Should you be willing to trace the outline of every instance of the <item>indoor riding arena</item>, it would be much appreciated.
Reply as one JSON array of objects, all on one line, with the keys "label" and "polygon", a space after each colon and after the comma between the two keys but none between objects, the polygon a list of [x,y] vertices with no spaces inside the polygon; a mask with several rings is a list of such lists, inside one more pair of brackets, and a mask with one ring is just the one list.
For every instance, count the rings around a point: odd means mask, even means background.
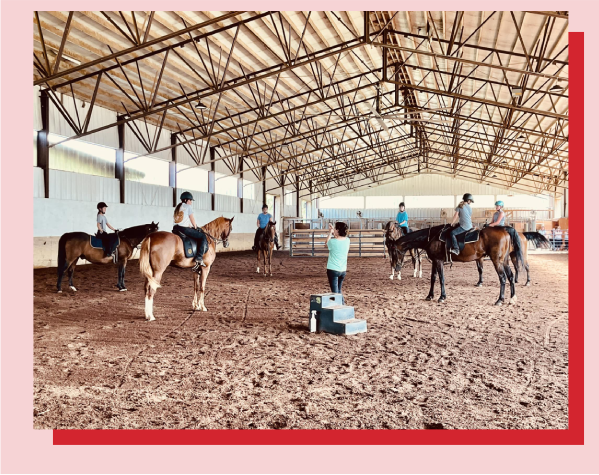
[{"label": "indoor riding arena", "polygon": [[[33,16],[34,342],[34,428],[49,429],[568,429],[568,12],[430,11],[230,11],[39,11]],[[341,289],[336,287],[331,275],[345,275]]]}]

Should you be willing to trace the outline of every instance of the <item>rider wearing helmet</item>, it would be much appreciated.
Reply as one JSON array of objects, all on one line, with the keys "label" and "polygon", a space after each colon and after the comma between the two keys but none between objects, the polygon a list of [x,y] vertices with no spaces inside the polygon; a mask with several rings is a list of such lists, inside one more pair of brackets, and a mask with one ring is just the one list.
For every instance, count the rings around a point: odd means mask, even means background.
[{"label": "rider wearing helmet", "polygon": [[109,224],[106,217],[107,205],[105,202],[99,202],[97,205],[98,214],[97,212],[97,230],[96,236],[100,238],[103,244],[105,257],[112,256],[115,263],[117,262],[118,258],[117,245],[118,239],[116,233],[110,235],[107,231],[107,227],[114,231],[118,231]]},{"label": "rider wearing helmet", "polygon": [[495,201],[496,211],[493,216],[493,221],[487,226],[505,226],[505,214],[503,210],[504,205],[504,201]]},{"label": "rider wearing helmet", "polygon": [[399,205],[399,211],[396,217],[396,221],[398,222],[400,229],[404,235],[408,232],[408,221],[409,219],[407,211],[405,209],[405,204],[406,203],[402,202]]},{"label": "rider wearing helmet", "polygon": [[451,230],[452,248],[450,251],[454,254],[459,254],[459,247],[457,242],[456,235],[466,232],[472,228],[472,209],[470,204],[474,202],[473,197],[470,193],[465,193],[460,203],[456,208],[452,223],[451,224],[452,226],[459,221],[459,225]]},{"label": "rider wearing helmet", "polygon": [[195,219],[193,215],[192,202],[194,199],[190,192],[186,191],[180,195],[181,201],[174,210],[174,225],[173,230],[181,233],[198,241],[198,252],[195,258],[196,264],[192,270],[199,273],[201,267],[206,267],[203,261],[203,257],[208,249],[207,239],[202,229],[197,226]]}]

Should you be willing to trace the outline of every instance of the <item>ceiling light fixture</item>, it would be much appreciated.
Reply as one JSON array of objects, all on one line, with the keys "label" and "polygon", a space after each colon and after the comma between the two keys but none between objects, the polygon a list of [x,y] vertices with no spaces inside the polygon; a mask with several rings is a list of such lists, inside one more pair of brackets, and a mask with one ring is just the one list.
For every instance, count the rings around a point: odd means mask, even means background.
[{"label": "ceiling light fixture", "polygon": [[195,108],[201,110],[206,110],[207,108],[206,104],[205,106],[200,100],[195,107]]},{"label": "ceiling light fixture", "polygon": [[512,97],[521,97],[523,92],[523,89],[520,87],[512,87],[511,89],[511,93]]},{"label": "ceiling light fixture", "polygon": [[559,85],[555,85],[548,90],[553,91],[562,91],[563,89],[563,87]]}]

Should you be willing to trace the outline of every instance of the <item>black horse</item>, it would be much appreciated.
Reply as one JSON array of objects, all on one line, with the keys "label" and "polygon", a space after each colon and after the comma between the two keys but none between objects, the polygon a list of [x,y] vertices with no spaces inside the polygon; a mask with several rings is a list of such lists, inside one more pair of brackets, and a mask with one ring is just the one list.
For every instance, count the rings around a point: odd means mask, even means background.
[{"label": "black horse", "polygon": [[[102,248],[93,247],[90,240],[91,236],[83,232],[72,232],[62,235],[59,241],[57,275],[58,273],[57,287],[58,293],[62,292],[61,287],[62,280],[65,270],[68,270],[69,286],[72,291],[76,291],[73,282],[74,269],[79,258],[85,259],[91,263],[100,264],[109,264],[113,262],[112,256],[105,256]],[[117,286],[120,291],[126,291],[125,280],[125,271],[128,259],[132,256],[134,250],[147,235],[158,230],[158,223],[152,223],[124,229],[118,233],[120,242],[117,248],[119,265]]]},{"label": "black horse", "polygon": [[[519,235],[512,227],[488,227],[481,230],[477,240],[473,242],[466,243],[459,255],[453,256],[453,260],[457,262],[467,262],[478,261],[485,256],[489,256],[493,262],[500,281],[500,295],[495,305],[501,305],[504,301],[504,297],[506,278],[510,283],[511,296],[510,303],[516,303],[514,276],[509,266],[509,256],[512,245],[516,253],[517,267],[523,263],[522,245]],[[438,301],[442,302],[446,300],[443,264],[448,257],[445,240],[441,240],[441,233],[447,229],[447,225],[441,225],[406,234],[397,241],[397,248],[401,256],[401,266],[404,260],[406,252],[411,249],[424,249],[432,262],[431,283],[430,290],[426,300],[432,300],[434,296],[434,286],[437,274],[439,275],[441,290],[441,295]]]},{"label": "black horse", "polygon": [[[401,280],[401,269],[400,256],[397,247],[397,240],[403,235],[414,231],[405,227],[400,227],[396,221],[389,221],[385,226],[385,243],[390,258],[391,272],[390,279],[393,280],[396,271],[397,273],[397,280]],[[417,277],[418,272],[421,279],[422,273],[421,251],[417,249],[409,249],[410,252],[414,269],[414,277]]]}]

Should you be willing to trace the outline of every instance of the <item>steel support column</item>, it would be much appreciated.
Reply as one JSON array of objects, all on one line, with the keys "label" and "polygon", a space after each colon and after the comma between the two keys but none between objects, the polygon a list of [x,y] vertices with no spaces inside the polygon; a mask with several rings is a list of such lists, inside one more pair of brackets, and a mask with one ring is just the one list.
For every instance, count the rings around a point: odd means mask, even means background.
[{"label": "steel support column", "polygon": [[266,177],[267,167],[263,165],[262,170],[262,206],[267,203],[266,202]]},{"label": "steel support column", "polygon": [[209,173],[209,177],[208,190],[211,195],[211,210],[215,212],[215,180],[216,182],[215,173],[215,165],[216,151],[215,147],[210,147],[209,152],[210,150],[211,169]]},{"label": "steel support column", "polygon": [[[125,124],[123,123],[118,125],[117,129],[118,137],[118,147],[116,151],[115,174],[115,178],[119,180],[120,186],[119,190],[120,198],[120,203],[125,203],[125,190],[126,186],[125,173],[124,150],[125,146]],[[116,120],[119,120],[118,116]]]},{"label": "steel support column", "polygon": [[41,91],[40,104],[41,102],[42,129],[38,131],[36,147],[37,147],[37,166],[43,169],[45,199],[50,197],[49,190],[49,172],[50,168],[49,159],[49,146],[48,142],[49,126],[49,97],[46,91]]},{"label": "steel support column", "polygon": [[169,164],[169,185],[173,190],[173,206],[177,206],[178,202],[177,197],[177,147],[173,146],[177,144],[177,134],[172,132],[171,137],[171,145],[174,147],[171,149],[171,161]]},{"label": "steel support column", "polygon": [[237,193],[240,200],[240,212],[243,213],[244,211],[244,192],[243,175],[244,177],[243,170],[243,165],[244,163],[243,158],[240,157],[239,162],[239,175],[240,175],[238,179],[238,193]]}]

